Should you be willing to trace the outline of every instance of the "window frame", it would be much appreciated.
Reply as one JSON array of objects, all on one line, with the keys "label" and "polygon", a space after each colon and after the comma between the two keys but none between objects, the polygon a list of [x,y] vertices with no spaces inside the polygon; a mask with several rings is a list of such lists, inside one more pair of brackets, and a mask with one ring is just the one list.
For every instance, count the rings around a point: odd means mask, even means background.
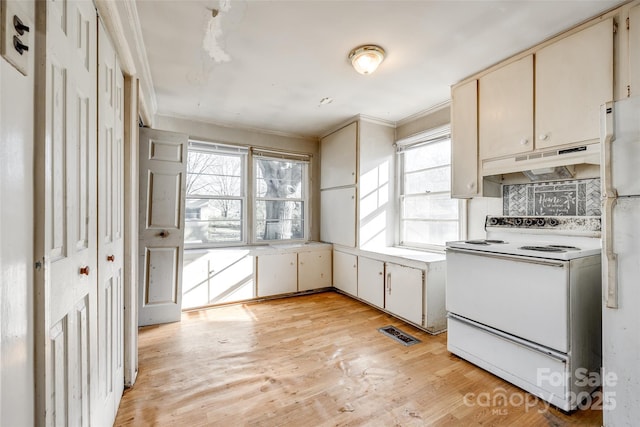
[{"label": "window frame", "polygon": [[[447,139],[451,142],[451,125],[447,125],[432,128],[403,139],[396,141],[396,203],[398,215],[396,217],[396,246],[438,252],[444,252],[445,245],[429,244],[408,240],[404,234],[404,221],[408,220],[413,221],[438,222],[438,219],[413,218],[406,218],[404,212],[404,202],[406,198],[425,196],[419,193],[405,194],[405,181],[404,152],[425,145],[438,142]],[[466,200],[458,199],[457,229],[458,227],[457,239],[464,239],[466,234]],[[409,172],[414,173],[443,168],[447,167],[451,168],[451,159],[449,163],[432,167]],[[431,195],[448,194],[453,201],[450,180],[449,191],[439,191],[428,193]],[[445,223],[452,220],[440,220]]]},{"label": "window frame", "polygon": [[[217,152],[223,155],[235,156],[240,157],[241,170],[240,175],[241,181],[240,196],[195,195],[189,195],[185,189],[185,233],[186,231],[186,206],[187,200],[239,200],[242,205],[240,221],[241,240],[232,242],[223,242],[189,243],[184,240],[185,249],[198,249],[243,246],[248,245],[248,229],[247,225],[248,203],[249,196],[247,191],[248,187],[247,179],[249,150],[245,147],[218,143],[194,140],[189,139],[188,154],[192,151],[209,152],[213,154]],[[188,161],[187,166],[186,177],[190,174],[188,168]]]},{"label": "window frame", "polygon": [[[306,154],[299,154],[291,152],[284,152],[269,150],[264,150],[255,148],[251,150],[251,166],[252,193],[251,197],[252,211],[252,222],[251,239],[252,243],[257,245],[264,244],[291,243],[303,243],[309,241],[310,231],[310,196],[311,185],[310,180],[311,156]],[[303,203],[303,237],[296,239],[258,239],[257,234],[258,228],[257,207],[258,201],[265,201],[268,200],[298,201]],[[274,198],[258,197],[258,172],[257,161],[261,159],[296,162],[303,164],[302,178],[301,198]]]}]

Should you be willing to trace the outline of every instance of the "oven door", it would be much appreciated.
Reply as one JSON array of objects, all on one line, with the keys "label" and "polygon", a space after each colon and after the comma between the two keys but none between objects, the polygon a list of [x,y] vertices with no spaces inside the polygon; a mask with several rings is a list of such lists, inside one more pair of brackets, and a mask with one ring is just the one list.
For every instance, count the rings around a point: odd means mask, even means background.
[{"label": "oven door", "polygon": [[447,260],[447,274],[446,303],[447,311],[518,337],[564,353],[568,353],[569,262],[527,257],[487,253],[478,251],[448,248],[446,256]]}]

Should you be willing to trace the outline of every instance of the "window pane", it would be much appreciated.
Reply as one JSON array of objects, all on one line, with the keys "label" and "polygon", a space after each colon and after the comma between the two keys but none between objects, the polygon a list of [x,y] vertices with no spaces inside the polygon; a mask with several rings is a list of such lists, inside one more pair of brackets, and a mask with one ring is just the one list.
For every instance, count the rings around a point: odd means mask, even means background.
[{"label": "window pane", "polygon": [[417,148],[409,149],[403,153],[404,157],[404,171],[407,172],[443,165],[447,165],[451,163],[450,139],[446,139],[424,145]]},{"label": "window pane", "polygon": [[242,201],[230,199],[187,199],[186,204],[185,227],[185,244],[216,243],[230,243],[242,241]]},{"label": "window pane", "polygon": [[189,151],[188,155],[187,176],[187,195],[232,196],[242,196],[242,164],[243,160],[241,155],[223,154],[212,152]]},{"label": "window pane", "polygon": [[256,159],[256,197],[263,198],[290,198],[299,199],[303,197],[303,189],[304,163],[286,160]]},{"label": "window pane", "polygon": [[304,203],[298,201],[264,200],[256,201],[256,240],[273,240],[304,239]]},{"label": "window pane", "polygon": [[408,197],[404,198],[403,209],[403,218],[444,219],[457,220],[458,216],[458,201],[450,198],[448,194],[443,195],[429,195]]},{"label": "window pane", "polygon": [[405,175],[404,190],[404,194],[418,194],[432,192],[446,192],[450,191],[450,182],[451,178],[450,173],[450,166],[435,168],[421,171],[409,173]]},{"label": "window pane", "polygon": [[458,221],[417,221],[405,220],[403,223],[403,235],[406,236],[404,243],[414,243],[428,245],[445,245],[446,241],[458,240]]}]

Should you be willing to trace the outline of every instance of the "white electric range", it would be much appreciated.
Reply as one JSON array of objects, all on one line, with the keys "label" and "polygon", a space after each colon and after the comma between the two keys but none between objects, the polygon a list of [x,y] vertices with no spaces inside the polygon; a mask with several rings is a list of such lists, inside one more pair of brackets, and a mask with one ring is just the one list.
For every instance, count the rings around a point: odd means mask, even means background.
[{"label": "white electric range", "polygon": [[593,381],[578,381],[582,372],[598,374],[601,363],[600,217],[506,217],[488,216],[485,223],[488,238],[479,240],[447,242],[447,269],[446,305],[448,313],[448,350],[569,412],[576,408],[584,398],[596,388]]}]

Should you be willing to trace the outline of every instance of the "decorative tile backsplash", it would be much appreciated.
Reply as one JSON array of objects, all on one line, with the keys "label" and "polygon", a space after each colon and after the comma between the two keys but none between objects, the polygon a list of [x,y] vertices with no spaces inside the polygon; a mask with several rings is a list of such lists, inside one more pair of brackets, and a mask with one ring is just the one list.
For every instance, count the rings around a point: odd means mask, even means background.
[{"label": "decorative tile backsplash", "polygon": [[508,185],[503,185],[503,215],[515,216],[601,216],[601,187],[599,178],[589,179]]}]

